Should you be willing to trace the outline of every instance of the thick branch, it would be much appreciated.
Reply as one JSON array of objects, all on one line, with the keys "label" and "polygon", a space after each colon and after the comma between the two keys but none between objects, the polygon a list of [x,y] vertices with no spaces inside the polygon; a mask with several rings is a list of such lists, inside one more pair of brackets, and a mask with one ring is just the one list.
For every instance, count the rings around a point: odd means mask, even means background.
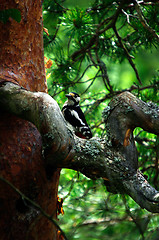
[{"label": "thick branch", "polygon": [[72,141],[73,137],[71,133],[67,128],[62,114],[58,105],[54,99],[46,93],[38,92],[31,92],[24,89],[17,85],[7,82],[1,89],[0,96],[1,108],[10,112],[16,115],[33,123],[38,129],[42,136],[43,142],[43,149],[45,150],[45,154],[48,161],[51,157],[51,161],[55,158],[57,162],[59,158],[65,159],[68,155],[70,151],[71,146],[73,145]]},{"label": "thick branch", "polygon": [[90,141],[86,141],[82,139],[76,138],[75,150],[76,152],[74,159],[68,162],[66,167],[69,168],[80,171],[85,175],[93,179],[100,178],[104,178],[108,191],[115,193],[125,193],[132,197],[142,208],[146,208],[148,211],[155,212],[159,212],[159,193],[151,186],[149,184],[140,171],[135,169],[122,154],[119,147],[108,147],[106,141],[97,139],[91,139]]},{"label": "thick branch", "polygon": [[129,92],[125,92],[119,95],[111,101],[109,105],[104,111],[103,116],[106,124],[107,134],[105,139],[92,138],[91,140],[84,140],[77,137],[68,129],[65,121],[57,104],[49,95],[39,92],[35,93],[27,91],[12,83],[5,83],[0,89],[0,107],[20,117],[30,121],[36,125],[42,136],[46,163],[54,167],[63,167],[77,170],[89,177],[94,179],[99,178],[104,178],[108,191],[119,193],[125,193],[131,196],[141,207],[153,212],[159,212],[159,193],[152,187],[148,183],[137,168],[137,154],[133,136],[133,131],[135,127],[139,126],[148,131],[159,135],[159,108],[153,104],[147,104],[138,99]]}]

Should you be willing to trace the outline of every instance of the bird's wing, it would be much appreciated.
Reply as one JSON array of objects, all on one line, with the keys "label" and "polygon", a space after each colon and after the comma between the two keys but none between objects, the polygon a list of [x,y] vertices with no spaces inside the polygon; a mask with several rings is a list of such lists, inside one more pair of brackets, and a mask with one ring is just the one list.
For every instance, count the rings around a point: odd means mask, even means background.
[{"label": "bird's wing", "polygon": [[64,116],[66,120],[67,121],[72,125],[75,127],[81,127],[87,125],[84,115],[81,109],[79,108],[64,108],[63,111]]}]

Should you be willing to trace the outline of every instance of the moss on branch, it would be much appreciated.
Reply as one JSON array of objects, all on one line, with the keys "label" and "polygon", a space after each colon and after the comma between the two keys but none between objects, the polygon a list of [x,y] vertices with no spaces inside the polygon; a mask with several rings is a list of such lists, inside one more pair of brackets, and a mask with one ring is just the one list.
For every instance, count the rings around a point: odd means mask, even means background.
[{"label": "moss on branch", "polygon": [[138,161],[136,148],[133,136],[133,131],[135,127],[139,126],[148,131],[159,134],[159,110],[157,106],[153,104],[147,104],[137,98],[129,92],[124,92],[113,99],[105,110],[103,116],[105,120],[107,134],[103,139],[95,138],[88,140],[81,139],[77,137],[69,130],[58,105],[49,95],[39,92],[31,92],[23,89],[17,85],[10,83],[5,83],[0,88],[0,107],[20,117],[32,122],[38,129],[42,136],[45,162],[54,168],[68,168],[77,170],[81,172],[92,179],[103,178],[107,183],[107,189],[112,192],[129,194],[141,207],[153,212],[159,212],[159,193],[152,187],[149,184],[138,169],[137,164]]}]

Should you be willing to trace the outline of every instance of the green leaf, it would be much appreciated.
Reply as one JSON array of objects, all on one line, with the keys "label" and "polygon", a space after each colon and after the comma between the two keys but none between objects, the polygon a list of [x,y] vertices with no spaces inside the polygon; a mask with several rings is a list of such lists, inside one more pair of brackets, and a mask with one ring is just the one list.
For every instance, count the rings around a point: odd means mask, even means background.
[{"label": "green leaf", "polygon": [[11,16],[11,18],[12,18],[19,23],[21,20],[21,12],[17,9],[8,9],[4,10],[0,10],[0,21],[4,23],[5,24]]}]

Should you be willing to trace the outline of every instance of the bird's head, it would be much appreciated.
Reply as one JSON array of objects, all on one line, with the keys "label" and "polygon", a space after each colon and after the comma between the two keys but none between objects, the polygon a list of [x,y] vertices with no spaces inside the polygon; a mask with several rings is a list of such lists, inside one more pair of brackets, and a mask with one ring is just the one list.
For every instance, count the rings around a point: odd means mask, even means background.
[{"label": "bird's head", "polygon": [[78,105],[80,100],[80,98],[78,94],[74,92],[70,92],[70,93],[65,95],[68,99],[67,104],[70,105]]}]

